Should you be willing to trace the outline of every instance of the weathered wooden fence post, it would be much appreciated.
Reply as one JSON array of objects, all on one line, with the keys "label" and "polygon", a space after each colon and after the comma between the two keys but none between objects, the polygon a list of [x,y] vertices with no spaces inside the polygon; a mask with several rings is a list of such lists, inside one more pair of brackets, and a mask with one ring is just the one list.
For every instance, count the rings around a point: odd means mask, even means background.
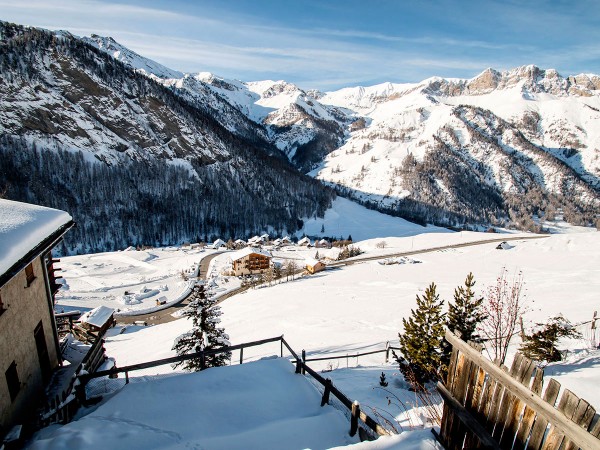
[{"label": "weathered wooden fence post", "polygon": [[203,370],[206,368],[206,364],[204,351],[201,351],[200,354],[200,369]]},{"label": "weathered wooden fence post", "polygon": [[385,360],[386,364],[389,360],[390,344],[388,340],[386,343]]},{"label": "weathered wooden fence post", "polygon": [[303,363],[302,368],[302,372],[301,370],[302,375],[305,375],[305,369],[304,365],[306,362],[306,353],[304,349],[302,351],[302,361]]},{"label": "weathered wooden fence post", "polygon": [[241,348],[240,351],[240,365],[243,364],[243,350],[245,349]]},{"label": "weathered wooden fence post", "polygon": [[359,403],[356,399],[352,404],[351,417],[351,421],[350,436],[354,436],[357,432],[358,430],[358,422],[360,414],[360,407]]},{"label": "weathered wooden fence post", "polygon": [[321,406],[323,407],[324,405],[329,403],[329,398],[331,390],[331,383],[332,385],[331,378],[330,380],[329,378],[325,380],[325,385],[324,392],[322,397]]}]

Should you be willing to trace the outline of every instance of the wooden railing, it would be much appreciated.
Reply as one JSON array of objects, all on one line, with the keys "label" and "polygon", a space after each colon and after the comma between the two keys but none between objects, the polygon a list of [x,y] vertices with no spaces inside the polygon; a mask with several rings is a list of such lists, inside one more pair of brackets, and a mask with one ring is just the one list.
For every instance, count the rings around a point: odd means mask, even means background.
[{"label": "wooden railing", "polygon": [[546,450],[600,449],[600,421],[595,409],[591,405],[568,390],[564,390],[557,407],[554,406],[560,391],[560,384],[552,379],[548,382],[542,397],[543,383],[543,370],[521,354],[517,354],[510,369],[496,365],[481,354],[481,346],[467,344],[447,330],[446,339],[453,347],[446,385],[439,383],[437,388],[444,399],[443,417],[438,438],[446,449],[462,449],[472,448]]},{"label": "wooden railing", "polygon": [[[349,410],[351,419],[350,435],[354,436],[360,430],[359,420],[376,434],[382,436],[390,433],[364,412],[360,410],[359,402],[350,400],[346,395],[336,388],[331,380],[325,378],[307,365],[305,361],[293,350],[283,336],[271,338],[235,345],[167,358],[100,371],[78,375],[79,383],[76,388],[78,400],[83,404],[88,401],[85,388],[90,380],[101,377],[115,377],[123,373],[125,377],[125,383],[129,383],[130,372],[195,359],[205,360],[205,356],[240,350],[240,364],[243,364],[243,349],[275,342],[280,342],[280,357],[284,356],[284,347],[288,350],[296,367],[295,371],[299,374],[307,374],[323,386],[323,393],[321,401],[321,407],[329,403],[331,394],[339,400],[341,404]],[[386,349],[364,353],[369,354],[390,351]]]},{"label": "wooden railing", "polygon": [[40,415],[40,426],[46,426],[55,423],[69,423],[80,405],[73,393],[75,383],[82,370],[91,373],[95,372],[99,366],[103,363],[106,358],[103,339],[97,339],[83,359],[77,368],[71,381],[60,393],[49,399],[42,411]]}]

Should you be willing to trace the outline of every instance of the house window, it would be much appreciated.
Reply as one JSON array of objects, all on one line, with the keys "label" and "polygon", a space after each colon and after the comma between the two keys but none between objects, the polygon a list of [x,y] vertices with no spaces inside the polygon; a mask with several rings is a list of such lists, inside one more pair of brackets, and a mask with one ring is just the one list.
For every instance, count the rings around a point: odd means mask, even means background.
[{"label": "house window", "polygon": [[18,394],[20,390],[20,382],[19,380],[15,361],[14,360],[5,373],[6,380],[10,396],[12,401],[14,401]]},{"label": "house window", "polygon": [[25,269],[26,278],[27,282],[27,286],[30,286],[33,281],[35,278],[35,276],[33,268],[33,263],[30,263]]}]

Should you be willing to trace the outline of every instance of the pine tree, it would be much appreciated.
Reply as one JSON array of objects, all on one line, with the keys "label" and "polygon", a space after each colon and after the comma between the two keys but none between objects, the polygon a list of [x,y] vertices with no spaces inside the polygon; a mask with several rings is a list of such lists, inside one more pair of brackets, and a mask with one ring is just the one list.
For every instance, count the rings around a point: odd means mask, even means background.
[{"label": "pine tree", "polygon": [[444,333],[444,315],[442,311],[443,301],[439,300],[435,283],[431,283],[423,296],[416,295],[417,310],[411,310],[411,317],[407,320],[403,318],[404,333],[399,333],[400,348],[404,358],[396,357],[401,371],[408,382],[416,386],[423,385],[429,381],[437,380],[442,369],[441,352],[441,345]]},{"label": "pine tree", "polygon": [[[192,319],[193,325],[192,329],[176,338],[172,349],[176,351],[178,356],[192,353],[220,348],[230,345],[228,336],[223,329],[217,326],[220,321],[221,311],[219,306],[215,306],[215,300],[206,296],[203,285],[196,285],[193,289],[190,303],[184,310],[182,314],[185,318]],[[206,355],[203,362],[201,357],[175,363],[174,367],[182,366],[186,371],[199,371],[205,368],[222,366],[227,364],[231,357],[231,351],[212,355]]]},{"label": "pine tree", "polygon": [[[446,323],[448,329],[458,335],[459,338],[466,342],[469,341],[480,343],[484,340],[476,332],[478,326],[486,317],[482,310],[483,297],[476,298],[474,291],[475,281],[472,273],[468,273],[463,286],[458,286],[454,292],[454,304],[450,303]],[[443,361],[446,366],[448,365],[450,358],[452,347],[448,342],[444,340],[442,346],[444,354]]]},{"label": "pine tree", "polygon": [[537,361],[544,362],[552,362],[561,361],[562,357],[561,353],[556,347],[559,339],[564,337],[575,338],[581,338],[581,334],[573,326],[570,322],[561,315],[550,318],[546,324],[537,323],[536,325],[542,328],[530,335],[526,335],[520,349],[524,356]]}]

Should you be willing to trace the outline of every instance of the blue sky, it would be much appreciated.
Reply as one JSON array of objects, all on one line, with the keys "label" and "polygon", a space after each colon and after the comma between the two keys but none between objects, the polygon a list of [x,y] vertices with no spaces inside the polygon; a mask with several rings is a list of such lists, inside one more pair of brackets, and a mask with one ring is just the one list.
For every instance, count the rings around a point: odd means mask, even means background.
[{"label": "blue sky", "polygon": [[66,29],[77,35],[98,34],[111,37],[137,52],[174,69],[188,72],[209,71],[225,77],[244,80],[285,79],[306,88],[329,90],[351,85],[369,85],[385,81],[414,82],[433,76],[471,78],[488,67],[504,70],[527,64],[556,69],[563,75],[600,72],[600,0],[525,0],[521,1],[421,0],[330,0],[253,0],[142,1],[60,0],[0,0],[0,19],[50,29]]}]

